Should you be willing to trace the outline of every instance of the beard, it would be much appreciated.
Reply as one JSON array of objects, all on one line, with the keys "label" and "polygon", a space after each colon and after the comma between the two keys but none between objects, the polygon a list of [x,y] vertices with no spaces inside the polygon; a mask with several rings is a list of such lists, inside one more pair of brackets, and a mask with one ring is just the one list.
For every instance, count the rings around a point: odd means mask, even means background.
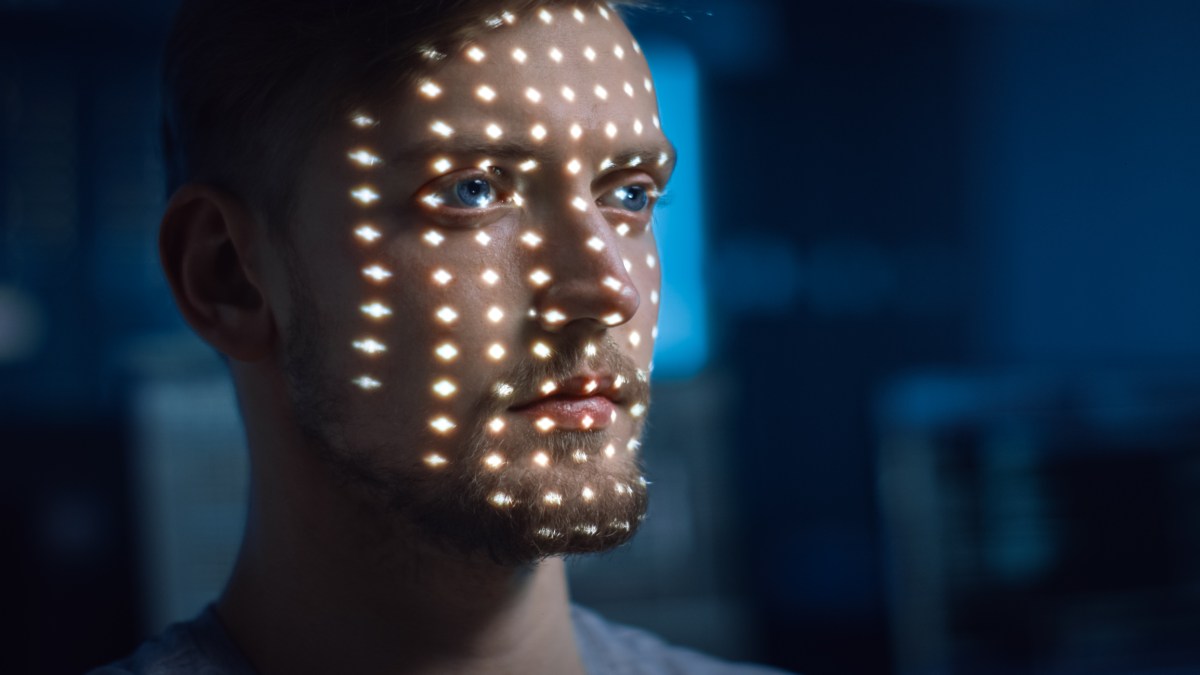
[{"label": "beard", "polygon": [[[500,565],[528,565],[550,556],[605,552],[628,542],[644,520],[649,500],[636,451],[644,417],[636,418],[631,437],[621,437],[612,430],[535,432],[531,429],[507,429],[501,437],[488,431],[487,422],[507,410],[509,404],[490,388],[463,421],[461,439],[439,453],[446,463],[431,467],[424,452],[433,441],[425,422],[429,409],[395,409],[380,417],[396,425],[389,443],[355,440],[351,373],[333,372],[325,356],[329,342],[321,335],[319,314],[302,280],[293,275],[293,319],[284,333],[284,364],[294,417],[310,451],[323,461],[342,490],[385,520],[390,537],[413,536],[439,550],[466,558],[483,556]],[[500,379],[520,391],[531,391],[541,382],[566,380],[586,365],[624,376],[627,400],[648,404],[649,386],[633,361],[623,354],[610,335],[595,341],[596,354],[585,356],[584,345],[559,344],[552,359],[523,362]]]}]

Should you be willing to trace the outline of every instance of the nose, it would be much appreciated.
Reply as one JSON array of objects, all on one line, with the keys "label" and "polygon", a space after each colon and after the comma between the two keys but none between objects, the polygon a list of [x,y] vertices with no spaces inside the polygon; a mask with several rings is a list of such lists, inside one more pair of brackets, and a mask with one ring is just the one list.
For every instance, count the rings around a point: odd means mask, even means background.
[{"label": "nose", "polygon": [[561,332],[569,329],[597,331],[625,324],[635,315],[640,305],[640,295],[622,257],[620,240],[612,226],[596,208],[582,212],[560,216],[563,227],[555,228],[555,236],[546,238],[546,261],[551,264],[550,280],[535,299],[535,306],[542,328],[550,332]]}]

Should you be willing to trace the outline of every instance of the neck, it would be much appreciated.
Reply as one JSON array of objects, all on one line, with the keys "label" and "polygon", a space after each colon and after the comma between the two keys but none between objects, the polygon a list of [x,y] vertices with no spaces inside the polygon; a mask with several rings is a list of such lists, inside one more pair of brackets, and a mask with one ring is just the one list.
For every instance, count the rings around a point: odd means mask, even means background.
[{"label": "neck", "polygon": [[[394,522],[384,509],[367,505],[333,482],[321,460],[296,458],[312,454],[289,449],[276,437],[255,448],[251,499],[243,545],[232,577],[216,608],[224,624],[256,670],[263,675],[343,672],[405,674],[541,673],[583,674],[570,619],[564,564],[559,558],[524,567],[500,566],[485,557],[469,558],[429,546]],[[258,440],[251,428],[251,447]]]}]

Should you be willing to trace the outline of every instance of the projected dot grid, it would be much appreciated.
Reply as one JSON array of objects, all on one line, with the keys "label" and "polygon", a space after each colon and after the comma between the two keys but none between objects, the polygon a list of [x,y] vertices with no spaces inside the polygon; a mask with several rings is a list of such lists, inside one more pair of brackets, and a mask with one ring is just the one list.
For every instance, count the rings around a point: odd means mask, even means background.
[{"label": "projected dot grid", "polygon": [[[455,93],[437,74],[450,64],[470,64],[479,68],[479,80],[469,88],[471,110],[454,114],[432,109],[421,133],[432,142],[467,137],[507,148],[529,147],[530,157],[486,159],[468,167],[450,153],[430,155],[426,162],[431,180],[477,168],[466,195],[489,207],[502,201],[485,186],[488,177],[561,172],[552,184],[573,186],[555,196],[542,189],[536,197],[514,190],[502,199],[507,206],[522,210],[522,230],[513,235],[416,223],[419,243],[435,253],[453,246],[474,246],[477,265],[463,266],[459,256],[436,257],[425,274],[426,289],[398,288],[383,246],[390,235],[371,220],[372,210],[384,197],[375,177],[385,163],[370,144],[388,124],[386,111],[361,112],[350,120],[362,140],[346,153],[363,178],[348,194],[363,218],[352,225],[352,236],[363,252],[360,337],[351,343],[361,369],[350,382],[363,395],[384,395],[391,384],[377,366],[389,356],[388,325],[395,321],[424,322],[435,339],[427,357],[438,367],[428,387],[427,447],[418,460],[431,475],[450,470],[459,462],[478,462],[478,466],[458,468],[498,477],[485,499],[492,509],[531,508],[547,513],[571,504],[587,505],[605,499],[631,499],[648,486],[639,472],[631,481],[593,470],[588,481],[539,481],[536,492],[502,480],[508,471],[523,475],[561,465],[592,465],[635,460],[641,445],[637,438],[648,406],[647,394],[614,407],[606,420],[584,415],[572,431],[584,433],[613,427],[621,413],[632,418],[630,438],[607,433],[604,446],[554,451],[537,443],[503,444],[515,425],[527,424],[543,438],[560,432],[552,414],[527,421],[519,416],[498,416],[485,422],[480,432],[497,443],[481,460],[456,453],[454,441],[470,433],[452,404],[463,394],[460,374],[487,365],[552,361],[563,342],[557,332],[582,316],[547,299],[562,276],[578,280],[573,253],[564,259],[558,235],[585,255],[596,256],[608,272],[595,278],[596,290],[616,297],[635,292],[642,312],[657,317],[659,274],[649,220],[616,219],[604,233],[586,237],[560,235],[559,218],[602,218],[601,205],[635,203],[643,196],[652,207],[659,189],[617,184],[598,198],[589,186],[598,175],[644,166],[664,167],[672,160],[668,152],[629,152],[651,127],[661,129],[650,77],[631,77],[630,54],[642,54],[636,41],[628,39],[579,46],[555,42],[555,25],[564,22],[612,21],[613,10],[601,5],[589,8],[540,9],[525,18],[508,12],[486,19],[487,27],[500,30],[530,20],[542,27],[535,40],[498,52],[484,38],[455,50],[424,49],[430,68],[412,84],[416,100],[433,104]],[[591,318],[604,324],[604,340],[646,367],[589,378],[546,379],[534,392],[519,392],[515,381],[493,380],[486,394],[508,402],[525,393],[543,396],[619,395],[631,383],[648,383],[657,325],[640,326],[629,313],[613,310]],[[546,519],[555,525],[535,527],[536,536],[549,540],[629,532],[637,525],[626,520],[569,522]],[[519,128],[487,113],[496,106],[515,103],[537,115],[539,106],[557,105],[558,112]],[[437,308],[428,316],[399,316],[392,299],[404,292],[434,293]],[[417,198],[433,214],[463,200],[462,191],[429,190]],[[490,63],[530,70],[520,86],[506,87],[488,77]],[[478,347],[458,337],[464,325],[496,326],[496,338]],[[557,66],[581,63],[592,65],[593,82],[545,75]],[[514,284],[526,285],[533,306],[506,305],[504,290]],[[576,347],[589,366],[598,358],[606,343],[599,336]],[[650,114],[627,115],[615,103],[648,100]],[[567,149],[566,157],[549,161],[537,148],[548,144]],[[530,215],[547,199],[562,199],[561,209],[538,209],[556,216],[538,218]],[[477,303],[461,301],[465,293],[484,300],[482,316],[466,315]],[[589,150],[599,143],[613,151],[601,157]],[[651,250],[628,244],[641,236],[649,240]],[[514,331],[515,321],[534,324]]]}]

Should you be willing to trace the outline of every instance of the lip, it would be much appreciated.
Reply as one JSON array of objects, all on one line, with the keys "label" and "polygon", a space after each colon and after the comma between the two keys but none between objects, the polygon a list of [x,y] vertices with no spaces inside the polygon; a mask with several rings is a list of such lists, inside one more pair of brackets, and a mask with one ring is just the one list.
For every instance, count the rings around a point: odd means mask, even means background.
[{"label": "lip", "polygon": [[557,388],[550,394],[539,393],[513,406],[511,410],[528,418],[535,424],[544,418],[554,423],[554,428],[569,430],[597,430],[607,428],[612,422],[617,408],[623,404],[621,389],[617,385],[617,379],[610,374],[585,372],[557,382]]},{"label": "lip", "polygon": [[579,431],[600,430],[609,427],[617,407],[615,402],[605,396],[567,396],[558,395],[543,398],[529,405],[512,410],[527,418],[536,426],[543,420],[553,421],[553,427],[544,430],[556,429]]}]

